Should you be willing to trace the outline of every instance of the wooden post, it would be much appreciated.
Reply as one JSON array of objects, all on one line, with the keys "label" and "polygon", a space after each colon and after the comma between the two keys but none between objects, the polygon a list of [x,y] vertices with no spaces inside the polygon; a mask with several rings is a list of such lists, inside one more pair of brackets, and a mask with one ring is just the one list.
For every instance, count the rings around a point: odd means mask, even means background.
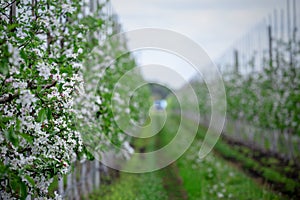
[{"label": "wooden post", "polygon": [[291,50],[290,54],[291,64],[292,69],[293,67],[294,78],[296,77],[295,62],[294,56],[298,50],[298,47],[296,39],[297,28],[296,19],[296,2],[297,1],[293,0],[293,30],[292,35],[291,48],[290,46]]},{"label": "wooden post", "polygon": [[92,192],[94,188],[93,187],[93,181],[94,183],[93,179],[94,177],[93,168],[94,168],[91,161],[89,161],[89,171],[87,176],[88,178],[87,182],[88,180],[88,188],[89,192]]},{"label": "wooden post", "polygon": [[261,146],[260,147],[264,149],[265,145],[265,137],[264,132],[267,131],[263,128],[260,128],[261,132],[260,130],[259,137],[259,141],[261,142],[257,143]]},{"label": "wooden post", "polygon": [[63,174],[62,176],[58,181],[58,191],[60,195],[64,195],[64,179]]},{"label": "wooden post", "polygon": [[278,137],[279,139],[278,134],[279,136],[278,130],[274,130],[272,131],[273,133],[273,137],[272,141],[271,150],[273,153],[277,153],[278,151]]},{"label": "wooden post", "polygon": [[275,38],[276,41],[278,38],[278,22],[277,9],[275,9],[273,13],[273,25],[274,29],[273,38]]},{"label": "wooden post", "polygon": [[85,196],[88,194],[86,184],[86,174],[87,170],[86,165],[86,161],[82,163],[81,174],[81,185],[82,185],[81,187],[82,195]]},{"label": "wooden post", "polygon": [[72,183],[73,185],[72,180],[72,173],[70,172],[67,176],[67,195],[68,199],[73,199],[72,192]]},{"label": "wooden post", "polygon": [[290,12],[290,2],[291,1],[287,0],[287,9],[286,7],[287,11],[287,28],[288,40],[290,43],[291,37],[291,27]]},{"label": "wooden post", "polygon": [[272,60],[273,56],[272,53],[272,29],[271,25],[268,25],[268,35],[269,49],[269,62],[271,67],[273,67],[273,63]]},{"label": "wooden post", "polygon": [[290,10],[290,2],[291,1],[287,0],[287,29],[288,39],[288,43],[290,51],[289,54],[290,52],[290,67],[293,67],[293,51],[292,42],[291,29],[291,25]]},{"label": "wooden post", "polygon": [[298,30],[297,29],[297,15],[296,4],[296,0],[293,0],[293,41],[296,42],[296,35]]},{"label": "wooden post", "polygon": [[72,182],[73,186],[74,190],[73,188],[74,198],[75,200],[79,200],[80,198],[78,190],[77,181],[76,173],[77,173],[76,167],[76,163],[74,163],[73,178]]},{"label": "wooden post", "polygon": [[280,35],[279,37],[278,24],[278,14],[276,9],[275,8],[274,15],[274,34],[276,41],[275,39],[276,44],[275,53],[276,53],[275,57],[276,67],[276,71],[278,70],[280,66],[279,55],[279,47],[280,45],[279,40],[278,42]]},{"label": "wooden post", "polygon": [[238,50],[235,49],[234,52],[234,61],[235,73],[239,73],[239,61]]},{"label": "wooden post", "polygon": [[96,189],[99,188],[100,184],[100,170],[99,165],[100,167],[99,162],[98,160],[93,161],[95,162],[95,187]]},{"label": "wooden post", "polygon": [[286,154],[286,155],[290,161],[291,160],[293,159],[293,146],[291,140],[291,134],[292,134],[288,128],[284,130],[284,134],[285,142],[284,146]]},{"label": "wooden post", "polygon": [[284,11],[282,8],[280,13],[281,17],[281,35],[280,36],[283,41],[284,39],[284,35],[285,37],[284,30]]}]

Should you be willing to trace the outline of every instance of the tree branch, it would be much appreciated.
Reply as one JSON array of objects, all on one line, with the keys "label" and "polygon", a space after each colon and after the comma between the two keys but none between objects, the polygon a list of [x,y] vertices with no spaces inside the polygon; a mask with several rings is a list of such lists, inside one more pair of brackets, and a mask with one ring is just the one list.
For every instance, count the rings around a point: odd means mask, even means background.
[{"label": "tree branch", "polygon": [[10,3],[7,4],[9,5],[7,5],[2,8],[3,10],[10,6],[16,2],[16,0],[14,0]]},{"label": "tree branch", "polygon": [[7,103],[11,101],[20,95],[19,94],[18,92],[17,92],[13,94],[9,94],[9,96],[5,97],[1,97],[0,100],[0,104],[2,104]]},{"label": "tree branch", "polygon": [[[0,97],[0,104],[2,104],[6,103],[11,102],[11,101],[19,96],[19,92],[15,92],[14,94],[9,94],[8,96],[4,97]],[[43,88],[44,89],[48,89],[56,85],[57,81],[53,80],[55,81],[52,81],[52,83],[44,85]],[[28,86],[32,89],[36,89],[38,87],[36,86]]]},{"label": "tree branch", "polygon": [[57,81],[53,80],[52,83],[48,84],[44,86],[43,85],[43,89],[48,89],[56,85]]}]

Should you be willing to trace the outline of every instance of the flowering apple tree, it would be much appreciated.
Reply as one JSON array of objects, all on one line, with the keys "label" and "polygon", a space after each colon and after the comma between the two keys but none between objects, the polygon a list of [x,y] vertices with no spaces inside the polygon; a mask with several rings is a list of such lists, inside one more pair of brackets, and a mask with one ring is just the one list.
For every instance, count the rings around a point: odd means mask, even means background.
[{"label": "flowering apple tree", "polygon": [[[83,143],[82,137],[87,129],[93,129],[93,133],[100,135],[106,135],[113,139],[116,135],[121,146],[125,138],[115,124],[109,106],[109,101],[111,97],[113,82],[108,82],[107,70],[103,70],[107,60],[111,60],[116,52],[124,50],[124,41],[118,41],[114,44],[103,46],[103,50],[91,52],[94,47],[100,44],[99,40],[113,34],[114,21],[102,11],[107,2],[95,1],[65,0],[8,0],[0,3],[0,60],[1,64],[0,71],[0,164],[0,199],[50,198],[48,188],[55,176],[61,176],[69,172],[71,163],[75,160],[84,157],[92,159],[92,155]],[[129,68],[123,66],[134,67],[133,57],[128,56],[116,63],[110,71],[118,77],[118,73],[123,73]],[[97,63],[91,63],[91,57],[96,57]],[[136,102],[136,106],[143,105]],[[143,101],[142,97],[139,101]]]}]

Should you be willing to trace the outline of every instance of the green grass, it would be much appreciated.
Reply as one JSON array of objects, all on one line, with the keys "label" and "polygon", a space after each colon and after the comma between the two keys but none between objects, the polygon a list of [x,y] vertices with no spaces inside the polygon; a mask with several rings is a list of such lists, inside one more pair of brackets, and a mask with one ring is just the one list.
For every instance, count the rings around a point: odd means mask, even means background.
[{"label": "green grass", "polygon": [[167,199],[167,195],[163,187],[161,178],[157,172],[153,172],[149,173],[140,174],[122,173],[120,174],[120,178],[116,180],[110,185],[106,185],[102,184],[100,188],[88,197],[87,199],[94,200],[135,200],[148,200]]},{"label": "green grass", "polygon": [[[87,199],[95,200],[99,199],[104,200],[147,200],[168,199],[168,195],[164,188],[163,179],[160,172],[158,170],[157,172],[153,172],[138,174],[120,172],[120,176],[118,179],[114,180],[112,184],[108,185],[101,184],[101,187],[90,195],[89,195]],[[132,141],[136,151],[138,151],[143,148],[145,152],[152,151],[156,149],[156,144],[157,136],[152,137],[144,139],[136,139]],[[141,159],[135,156],[127,164],[127,166],[124,166],[124,169],[138,167],[141,163]],[[149,128],[145,130],[145,133],[141,133],[142,136],[147,135],[146,131],[151,131],[156,128],[157,124],[156,118],[154,122]],[[144,160],[144,162],[147,162],[147,165],[155,167],[155,160]]]},{"label": "green grass", "polygon": [[[266,186],[259,184],[239,170],[237,167],[227,162],[223,159],[212,152],[203,160],[198,159],[198,152],[202,144],[200,136],[198,136],[191,146],[177,162],[179,173],[183,180],[183,184],[184,188],[187,192],[189,199],[243,199],[262,199],[266,200],[271,199],[283,199],[283,197],[273,192]],[[188,127],[193,124],[185,124],[185,130],[189,132]],[[204,136],[203,129],[200,129],[198,134]],[[178,123],[176,118],[174,118],[174,124]],[[163,131],[168,131],[167,128]]]},{"label": "green grass", "polygon": [[[214,148],[215,152],[216,152],[221,156],[229,160],[232,160],[239,163],[239,164],[243,170],[253,173],[260,176],[266,181],[277,184],[274,188],[281,191],[286,194],[290,196],[290,198],[297,199],[294,195],[299,195],[298,188],[300,188],[300,183],[292,179],[287,177],[282,173],[276,170],[276,162],[274,166],[274,160],[270,160],[270,165],[268,166],[257,161],[248,156],[250,149],[245,147],[240,147],[241,151],[228,144],[220,138],[216,144]],[[206,131],[203,127],[199,127],[198,135],[197,136],[200,140],[204,138]],[[189,126],[193,126],[191,125],[195,123],[192,121],[185,123],[187,130]]]},{"label": "green grass", "polygon": [[299,189],[300,185],[300,184],[278,172],[272,168],[268,167],[262,166],[262,164],[256,161],[251,158],[247,157],[243,154],[232,148],[227,144],[220,142],[218,142],[216,146],[217,151],[221,153],[226,158],[238,161],[242,165],[244,169],[251,171],[253,171],[261,176],[265,179],[271,182],[277,183],[282,185],[281,190],[287,193],[295,193],[298,187]]},{"label": "green grass", "polygon": [[247,176],[236,167],[228,163],[221,158],[211,153],[203,160],[198,159],[197,156],[201,143],[194,143],[194,147],[190,148],[182,158],[178,160],[178,165],[181,177],[183,178],[184,187],[188,193],[189,199],[246,199],[283,199],[279,196],[269,191],[267,187],[259,185],[259,184]]},{"label": "green grass", "polygon": [[[184,197],[189,197],[186,199],[206,199],[210,200],[217,199],[237,199],[246,200],[259,199],[268,200],[285,199],[277,193],[271,191],[268,185],[263,185],[254,180],[241,171],[238,167],[228,162],[213,152],[208,155],[205,159],[201,160],[198,157],[198,152],[202,144],[203,134],[203,130],[199,130],[199,134],[189,149],[173,164],[165,168],[155,172],[140,174],[133,174],[121,172],[119,178],[115,180],[109,185],[102,184],[100,188],[88,197],[88,199],[102,199],[106,200],[131,199],[145,200],[176,199],[184,199]],[[179,123],[177,118],[171,117],[167,122],[159,137],[156,137],[156,142],[152,139],[144,140],[144,144],[140,139],[136,141],[139,148],[146,146],[146,151],[157,149],[157,146],[165,145],[173,138]],[[215,148],[223,151],[228,154],[234,152],[232,155],[239,157],[241,155],[236,152],[231,151],[230,147],[222,145],[223,143],[218,142]],[[250,160],[246,160],[243,165],[249,165],[249,167],[258,167]],[[188,133],[189,127],[193,124],[185,123],[184,130]],[[158,115],[155,123],[161,123]]]}]

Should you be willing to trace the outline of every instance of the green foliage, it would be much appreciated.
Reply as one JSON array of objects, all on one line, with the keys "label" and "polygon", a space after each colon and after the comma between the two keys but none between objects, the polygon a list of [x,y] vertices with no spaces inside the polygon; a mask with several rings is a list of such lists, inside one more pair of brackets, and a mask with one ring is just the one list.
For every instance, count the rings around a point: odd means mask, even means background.
[{"label": "green foliage", "polygon": [[[120,146],[128,139],[114,121],[111,103],[114,86],[122,75],[135,66],[134,58],[127,51],[125,38],[110,39],[111,36],[117,33],[119,25],[104,9],[108,4],[108,0],[102,3],[96,2],[92,8],[86,1],[76,0],[40,0],[35,2],[21,0],[19,1],[5,1],[0,3],[1,22],[0,31],[0,127],[0,163],[4,166],[1,172],[0,198],[6,199],[15,198],[25,198],[28,193],[33,198],[49,198],[48,187],[55,176],[70,173],[72,162],[77,159],[94,159],[92,150],[87,148],[86,143],[94,143],[98,150],[103,151],[108,140]],[[135,121],[143,121],[143,111],[147,109],[149,90],[144,88],[141,95],[137,94],[130,107],[130,114]],[[137,76],[130,84],[132,85],[142,77]],[[122,110],[126,109],[126,105],[116,105]],[[123,87],[122,90],[126,95],[130,90]],[[13,7],[17,10],[17,15],[13,17]],[[114,66],[109,66],[109,61],[115,60]],[[11,182],[15,183],[16,188],[9,187]]]},{"label": "green foliage", "polygon": [[293,62],[291,66],[289,59],[285,54],[290,53],[289,44],[288,44],[282,42],[278,43],[278,47],[276,47],[277,61],[271,63],[265,58],[264,66],[255,66],[262,69],[260,71],[251,73],[246,75],[242,75],[236,72],[228,73],[224,77],[227,94],[228,110],[229,116],[234,120],[245,120],[249,123],[257,127],[261,127],[269,129],[275,129],[283,131],[290,129],[294,135],[300,133],[299,118],[299,110],[300,82],[300,73],[299,52],[292,52]]},{"label": "green foliage", "polygon": [[[236,166],[230,164],[212,152],[207,157],[202,160],[198,158],[198,152],[202,144],[204,137],[205,129],[200,128],[196,139],[184,155],[177,161],[180,174],[183,179],[183,185],[187,192],[189,199],[257,199],[283,199],[283,197],[277,194],[270,192],[269,188],[260,186],[250,178],[246,176],[243,172],[238,170]],[[251,160],[234,151],[230,147],[225,145],[220,139],[215,148],[218,154],[231,159],[237,159],[242,162],[243,168],[247,166],[255,169],[259,166]],[[177,123],[178,118],[173,117],[173,124]],[[186,124],[185,130],[188,131],[188,124]],[[191,122],[191,126],[195,122]]]}]

